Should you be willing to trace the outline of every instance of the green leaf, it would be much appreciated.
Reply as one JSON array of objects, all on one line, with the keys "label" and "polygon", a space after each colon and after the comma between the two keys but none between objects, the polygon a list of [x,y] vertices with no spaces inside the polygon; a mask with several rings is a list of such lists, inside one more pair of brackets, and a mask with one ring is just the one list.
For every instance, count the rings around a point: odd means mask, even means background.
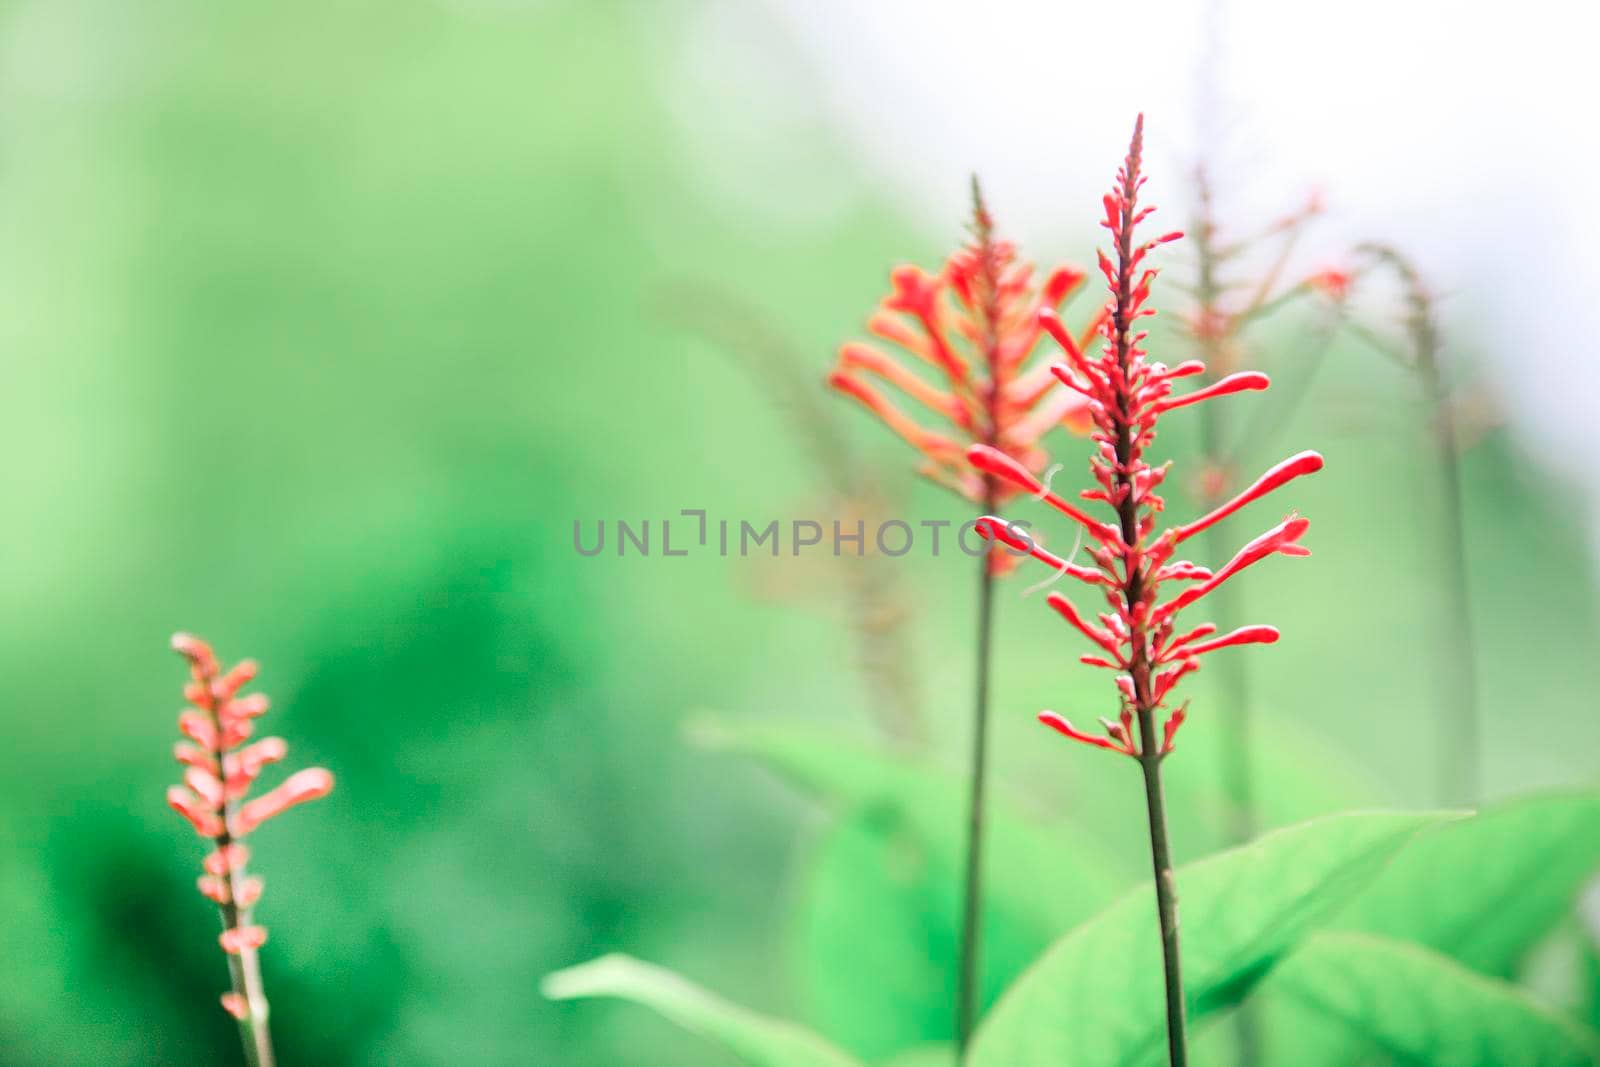
[{"label": "green leaf", "polygon": [[954,1047],[946,1044],[923,1045],[907,1050],[884,1063],[882,1067],[957,1067]]},{"label": "green leaf", "polygon": [[1448,958],[1415,946],[1361,934],[1327,933],[1312,936],[1262,987],[1343,1023],[1362,1043],[1408,1062],[1440,1067],[1590,1067],[1600,1060],[1600,1045],[1591,1032],[1542,1006],[1510,984],[1473,973]]},{"label": "green leaf", "polygon": [[684,1028],[719,1043],[756,1067],[860,1067],[859,1062],[799,1025],[757,1014],[713,995],[671,971],[622,955],[615,954],[548,975],[541,986],[545,996],[557,1000],[594,997],[615,997],[647,1006]]},{"label": "green leaf", "polygon": [[[723,727],[710,739],[721,747],[750,755],[841,811],[839,819],[820,833],[803,868],[791,944],[793,965],[809,1022],[864,1059],[877,1060],[919,1043],[950,1040],[953,1030],[967,796],[962,778],[820,732],[781,727]],[[1097,842],[1065,825],[1043,826],[1025,816],[998,791],[991,791],[986,821],[982,999],[989,1004],[1057,936],[1107,905],[1133,878],[1114,878]]]},{"label": "green leaf", "polygon": [[[1438,814],[1356,814],[1326,818],[1269,834],[1254,843],[1183,867],[1177,871],[1186,991],[1196,1020],[1239,1001],[1307,933],[1358,890],[1420,830],[1449,816]],[[1113,1067],[1147,1063],[1157,1056],[1165,1041],[1164,994],[1153,886],[1135,891],[1059,941],[1005,995],[980,1028],[969,1057],[972,1067]]]},{"label": "green leaf", "polygon": [[1486,974],[1510,978],[1520,960],[1569,913],[1581,888],[1600,867],[1600,792],[1552,793],[1515,801],[1423,836],[1352,903],[1335,925],[1340,928],[1414,942],[1436,950]]}]

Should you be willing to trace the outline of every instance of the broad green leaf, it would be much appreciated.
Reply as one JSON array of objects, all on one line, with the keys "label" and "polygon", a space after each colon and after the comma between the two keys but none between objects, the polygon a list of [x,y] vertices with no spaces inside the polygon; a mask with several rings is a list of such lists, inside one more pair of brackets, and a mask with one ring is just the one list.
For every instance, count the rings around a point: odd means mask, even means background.
[{"label": "broad green leaf", "polygon": [[[857,1055],[876,1061],[918,1043],[949,1040],[953,1034],[967,796],[965,783],[957,776],[820,733],[780,727],[723,729],[713,739],[723,747],[751,755],[840,810],[840,819],[822,831],[803,867],[790,948],[808,1021]],[[987,1005],[1057,936],[1105,906],[1132,878],[1113,878],[1097,843],[1066,825],[1045,827],[1024,816],[997,791],[991,791],[986,822],[982,998]]]},{"label": "broad green leaf", "polygon": [[719,1043],[755,1067],[860,1067],[859,1062],[798,1025],[751,1012],[708,992],[672,972],[624,955],[613,954],[546,976],[541,988],[546,996],[558,1000],[594,997],[615,997],[647,1006],[684,1028]]},{"label": "broad green leaf", "polygon": [[884,1063],[882,1067],[956,1067],[956,1056],[953,1046],[941,1044],[922,1046],[910,1049],[896,1056]]},{"label": "broad green leaf", "polygon": [[1569,913],[1580,889],[1600,868],[1600,792],[1553,793],[1518,800],[1423,836],[1362,893],[1336,923],[1338,927],[1422,944],[1486,974],[1509,978],[1524,955]]},{"label": "broad green leaf", "polygon": [[[1440,1067],[1591,1067],[1600,1060],[1600,1046],[1592,1033],[1537,1003],[1511,984],[1475,974],[1446,957],[1412,945],[1360,934],[1323,932],[1308,939],[1262,987],[1344,1024],[1364,1047],[1380,1050],[1405,1062]],[[1298,1051],[1298,1034],[1284,1042]]]},{"label": "broad green leaf", "polygon": [[[1238,1002],[1299,940],[1362,887],[1420,830],[1450,815],[1377,813],[1333,816],[1269,834],[1254,843],[1183,867],[1177,871],[1186,994],[1195,1020]],[[971,1067],[1130,1067],[1154,1061],[1165,1044],[1164,994],[1153,887],[1142,887],[1057,942],[1001,999],[979,1030],[969,1056]]]}]

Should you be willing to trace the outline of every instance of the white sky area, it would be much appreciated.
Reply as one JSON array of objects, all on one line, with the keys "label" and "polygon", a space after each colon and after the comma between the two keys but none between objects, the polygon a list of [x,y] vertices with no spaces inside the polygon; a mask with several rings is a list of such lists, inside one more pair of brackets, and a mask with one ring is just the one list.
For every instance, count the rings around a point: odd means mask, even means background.
[{"label": "white sky area", "polygon": [[748,203],[786,201],[797,213],[827,213],[833,194],[824,174],[795,175],[782,146],[785,132],[824,121],[872,177],[933,233],[947,234],[966,208],[965,176],[977,169],[1008,234],[1054,249],[1091,226],[1137,111],[1145,111],[1152,197],[1170,226],[1183,226],[1189,210],[1187,179],[1202,143],[1212,144],[1224,215],[1251,225],[1278,217],[1320,188],[1330,211],[1308,248],[1333,251],[1376,236],[1409,252],[1446,299],[1441,312],[1452,343],[1493,366],[1516,432],[1526,447],[1585,483],[1600,500],[1600,476],[1587,465],[1600,454],[1599,360],[1600,205],[1594,193],[1600,156],[1594,13],[1547,0],[1488,5],[1352,0],[1335,5],[1246,0],[1216,3],[913,2],[909,0],[767,0],[759,6],[720,0],[684,27],[686,78],[702,82],[682,105],[699,132],[745,160],[747,171],[723,176]]}]

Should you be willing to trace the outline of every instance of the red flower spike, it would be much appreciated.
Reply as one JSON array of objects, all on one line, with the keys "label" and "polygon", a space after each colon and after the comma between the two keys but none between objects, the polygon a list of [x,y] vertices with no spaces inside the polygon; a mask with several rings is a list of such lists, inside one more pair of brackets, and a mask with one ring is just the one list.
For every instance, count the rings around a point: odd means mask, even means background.
[{"label": "red flower spike", "polygon": [[[1105,736],[1087,734],[1052,712],[1041,713],[1041,722],[1076,741],[1139,757],[1165,756],[1188,712],[1182,707],[1166,718],[1159,736],[1134,737],[1135,717],[1142,732],[1155,730],[1153,715],[1209,652],[1241,645],[1274,643],[1280,634],[1271,626],[1246,626],[1219,637],[1212,623],[1177,630],[1178,614],[1244,569],[1272,554],[1307,555],[1299,542],[1310,524],[1295,515],[1251,542],[1217,572],[1174,556],[1179,544],[1297,478],[1322,469],[1322,456],[1304,451],[1270,469],[1246,491],[1202,517],[1158,532],[1157,521],[1166,506],[1158,491],[1168,471],[1145,460],[1163,413],[1238,393],[1268,388],[1267,376],[1252,372],[1233,373],[1201,389],[1176,394],[1174,385],[1206,371],[1203,363],[1191,360],[1170,367],[1146,358],[1147,334],[1134,326],[1155,310],[1146,306],[1157,271],[1144,263],[1153,249],[1182,235],[1174,232],[1140,242],[1134,231],[1153,209],[1141,205],[1142,116],[1113,190],[1103,200],[1103,224],[1113,235],[1113,253],[1097,257],[1111,294],[1098,326],[1103,343],[1094,355],[1047,308],[1038,313],[1039,327],[1061,347],[1066,361],[1050,370],[1070,395],[1081,398],[1092,421],[1091,488],[1081,493],[1082,500],[1108,505],[1114,514],[1104,522],[1046,491],[1028,461],[1002,448],[968,448],[967,459],[977,471],[1042,500],[1089,532],[1092,567],[1072,567],[993,516],[978,520],[978,534],[1103,589],[1111,609],[1096,627],[1061,593],[1050,594],[1048,605],[1098,649],[1082,662],[1118,671],[1116,682],[1123,707],[1118,722],[1104,722]],[[1163,602],[1164,584],[1185,582],[1182,592]]]},{"label": "red flower spike", "polygon": [[[249,914],[263,890],[261,879],[245,874],[250,852],[240,839],[283,810],[327,794],[333,786],[333,776],[321,768],[308,768],[289,776],[282,784],[252,801],[245,798],[264,767],[285,758],[287,745],[275,736],[241,747],[254,730],[253,720],[268,712],[269,701],[261,694],[240,695],[240,690],[257,675],[256,663],[247,659],[224,673],[210,646],[192,635],[178,634],[171,644],[188,662],[192,679],[183,689],[192,706],[179,714],[178,727],[190,740],[174,745],[174,757],[184,768],[184,785],[168,789],[167,802],[215,847],[203,860],[204,873],[197,881],[198,890],[220,907],[224,928],[218,940],[226,953],[250,958],[266,942],[266,928],[250,923]],[[222,998],[223,1007],[237,1018],[264,1017],[265,1004],[251,1005],[244,988],[238,985]],[[245,970],[252,970],[256,964],[249,958]]]},{"label": "red flower spike", "polygon": [[[1036,284],[1032,266],[1019,258],[1013,245],[996,237],[992,219],[975,186],[971,242],[951,256],[937,275],[913,266],[897,267],[891,274],[892,292],[868,321],[871,332],[913,358],[907,361],[871,345],[854,342],[843,345],[828,381],[833,388],[854,398],[928,459],[922,473],[990,510],[1019,491],[1017,478],[993,468],[970,469],[967,449],[980,444],[1012,463],[1025,480],[1044,468],[1049,457],[1037,442],[1054,427],[1087,429],[1086,400],[1053,391],[1048,365],[1031,359],[1046,329],[1074,345],[1054,310],[1086,281],[1084,271],[1061,266]],[[865,380],[868,376],[891,387],[949,431],[928,429]]]}]

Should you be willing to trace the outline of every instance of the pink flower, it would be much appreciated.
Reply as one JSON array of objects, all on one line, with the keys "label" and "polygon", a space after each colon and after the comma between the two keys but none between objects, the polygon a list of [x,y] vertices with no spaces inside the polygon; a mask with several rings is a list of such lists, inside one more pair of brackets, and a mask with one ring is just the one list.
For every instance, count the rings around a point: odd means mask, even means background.
[{"label": "pink flower", "polygon": [[[333,788],[332,774],[321,768],[309,768],[288,776],[279,786],[252,800],[245,799],[263,768],[284,758],[288,747],[281,738],[269,737],[243,746],[253,730],[253,721],[269,710],[268,698],[260,694],[240,695],[240,690],[256,676],[257,666],[248,659],[224,673],[209,645],[194,636],[178,633],[171,644],[188,662],[192,679],[183,689],[190,706],[179,713],[178,727],[188,740],[175,745],[174,756],[184,768],[183,784],[169,788],[166,800],[201,836],[211,839],[215,847],[205,858],[197,889],[221,908],[224,928],[219,940],[225,952],[235,955],[254,953],[266,941],[266,928],[251,923],[249,913],[261,895],[262,882],[244,873],[250,851],[240,840],[271,818],[296,805],[324,796]],[[250,1007],[238,989],[223,996],[223,1008],[242,1020]]]}]

